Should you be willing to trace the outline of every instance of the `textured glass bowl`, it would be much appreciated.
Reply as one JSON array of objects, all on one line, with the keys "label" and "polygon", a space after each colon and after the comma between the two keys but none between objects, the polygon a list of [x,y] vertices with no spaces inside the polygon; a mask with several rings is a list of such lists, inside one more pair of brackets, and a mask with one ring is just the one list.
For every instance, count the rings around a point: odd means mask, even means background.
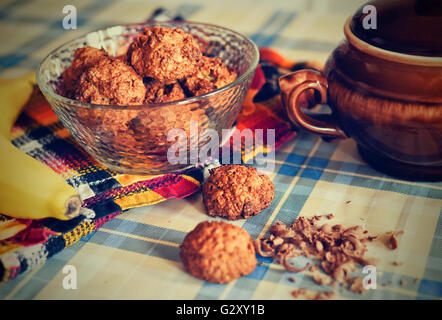
[{"label": "textured glass bowl", "polygon": [[[83,148],[99,162],[108,168],[118,172],[134,174],[155,174],[171,172],[191,167],[198,159],[192,159],[192,150],[204,148],[210,141],[207,129],[214,129],[221,138],[221,130],[231,128],[238,114],[246,94],[250,87],[259,59],[259,53],[255,44],[247,38],[231,30],[214,25],[188,22],[149,23],[115,26],[94,31],[63,45],[49,54],[40,64],[37,71],[37,81],[39,86],[55,113],[77,142]],[[116,55],[125,50],[129,44],[144,28],[153,25],[161,25],[167,27],[178,27],[192,34],[200,44],[205,55],[213,57],[220,57],[228,67],[236,71],[238,76],[234,82],[215,91],[199,96],[168,103],[127,106],[94,105],[73,100],[57,94],[57,88],[61,74],[70,64],[76,49],[85,46],[90,46],[104,49],[112,55]],[[168,148],[177,146],[177,140],[168,141],[168,133],[173,129],[180,129],[185,135],[178,146],[187,153],[187,163],[175,164],[168,161]]]}]

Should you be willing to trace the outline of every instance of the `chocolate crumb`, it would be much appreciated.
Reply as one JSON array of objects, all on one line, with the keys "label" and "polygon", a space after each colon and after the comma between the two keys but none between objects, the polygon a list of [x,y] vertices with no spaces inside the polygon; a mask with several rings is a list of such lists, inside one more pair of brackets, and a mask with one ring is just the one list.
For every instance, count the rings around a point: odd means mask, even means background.
[{"label": "chocolate crumb", "polygon": [[315,282],[320,285],[326,285],[330,283],[331,281],[331,277],[327,275],[321,273],[321,272],[315,271],[312,277]]},{"label": "chocolate crumb", "polygon": [[313,300],[322,300],[331,299],[335,294],[335,292],[319,292],[314,296]]},{"label": "chocolate crumb", "polygon": [[392,265],[396,266],[400,266],[404,263],[394,261],[393,263],[392,261]]},{"label": "chocolate crumb", "polygon": [[330,299],[335,295],[335,291],[329,292],[316,292],[302,288],[299,289],[295,290],[294,289],[291,293],[294,298],[302,298],[310,300],[321,300]]},{"label": "chocolate crumb", "polygon": [[299,296],[304,295],[308,292],[307,289],[301,288],[296,290],[293,290],[291,293],[294,298],[298,298]]},{"label": "chocolate crumb", "polygon": [[402,231],[397,231],[395,232],[391,231],[386,233],[386,235],[388,235],[386,242],[387,247],[392,250],[393,250],[397,249],[398,245],[398,243],[397,236],[398,236],[404,233],[404,231],[400,230]]},{"label": "chocolate crumb", "polygon": [[[355,270],[357,265],[375,264],[374,260],[366,257],[367,248],[366,241],[372,241],[377,236],[370,236],[359,226],[346,227],[340,224],[332,225],[325,223],[319,225],[319,216],[308,217],[298,217],[291,225],[287,225],[282,222],[278,221],[270,227],[270,234],[267,238],[256,239],[255,244],[257,253],[264,256],[273,257],[275,261],[283,265],[288,272],[301,272],[310,267],[314,281],[319,284],[329,284],[345,286],[348,284],[356,293],[362,293],[362,281],[349,278],[350,273]],[[319,265],[310,266],[309,262],[303,267],[297,267],[288,263],[288,259],[301,256],[319,259]],[[324,216],[329,219],[334,218],[333,213]],[[295,295],[299,295],[298,291]]]},{"label": "chocolate crumb", "polygon": [[315,266],[311,266],[310,269],[311,272],[316,272],[319,268],[319,266],[317,265],[313,265]]},{"label": "chocolate crumb", "polygon": [[391,235],[389,239],[388,240],[387,246],[392,250],[393,250],[397,249],[398,245],[397,239],[396,239],[395,235]]},{"label": "chocolate crumb", "polygon": [[353,278],[352,283],[350,287],[350,290],[355,293],[362,294],[365,292],[365,288],[363,286],[363,279],[359,277],[358,277],[354,279]]}]

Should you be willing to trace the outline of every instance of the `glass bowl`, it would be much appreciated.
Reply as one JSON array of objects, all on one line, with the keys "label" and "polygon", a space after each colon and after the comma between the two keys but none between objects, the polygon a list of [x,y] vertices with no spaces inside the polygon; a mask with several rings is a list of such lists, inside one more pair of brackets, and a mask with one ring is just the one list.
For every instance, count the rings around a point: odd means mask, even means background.
[{"label": "glass bowl", "polygon": [[[209,143],[220,145],[222,140],[212,141],[215,131],[221,138],[223,130],[231,128],[240,110],[242,103],[251,84],[259,59],[259,53],[255,44],[245,36],[223,27],[208,24],[188,22],[158,22],[114,26],[94,31],[63,45],[52,52],[40,63],[37,72],[37,84],[62,123],[67,128],[78,144],[95,159],[109,169],[122,173],[137,174],[158,174],[178,171],[194,166],[199,160],[197,151],[207,149]],[[145,28],[154,25],[161,25],[167,27],[178,27],[193,35],[200,45],[204,54],[211,57],[220,57],[228,67],[236,71],[238,76],[235,81],[210,93],[169,103],[148,104],[136,106],[108,105],[97,105],[84,103],[61,96],[57,92],[61,74],[71,63],[75,50],[86,45],[105,49],[110,55],[117,55],[125,50],[133,39]]]}]

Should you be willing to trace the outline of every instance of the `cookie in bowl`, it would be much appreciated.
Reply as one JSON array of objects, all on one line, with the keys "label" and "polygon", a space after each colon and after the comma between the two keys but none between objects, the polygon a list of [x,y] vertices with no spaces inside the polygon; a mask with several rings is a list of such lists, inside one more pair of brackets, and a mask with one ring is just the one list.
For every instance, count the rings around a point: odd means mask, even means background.
[{"label": "cookie in bowl", "polygon": [[197,72],[202,53],[196,40],[188,33],[179,28],[169,28],[161,26],[155,26],[144,29],[143,34],[139,35],[132,43],[129,48],[127,54],[128,59],[140,76],[152,78],[166,84],[170,84],[183,79]]}]

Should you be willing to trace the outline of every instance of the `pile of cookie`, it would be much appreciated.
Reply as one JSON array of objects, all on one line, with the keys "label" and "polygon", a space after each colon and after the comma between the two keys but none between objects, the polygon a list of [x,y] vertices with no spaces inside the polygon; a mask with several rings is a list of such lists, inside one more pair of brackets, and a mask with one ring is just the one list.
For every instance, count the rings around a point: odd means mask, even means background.
[{"label": "pile of cookie", "polygon": [[80,48],[75,51],[72,63],[62,74],[58,93],[81,102],[105,105],[137,105],[170,102],[211,92],[232,82],[236,79],[237,75],[235,71],[229,69],[219,57],[211,57],[205,56],[197,40],[190,34],[179,28],[170,28],[157,25],[147,28],[130,43],[126,52],[117,56],[111,56],[105,50],[87,46]]}]

